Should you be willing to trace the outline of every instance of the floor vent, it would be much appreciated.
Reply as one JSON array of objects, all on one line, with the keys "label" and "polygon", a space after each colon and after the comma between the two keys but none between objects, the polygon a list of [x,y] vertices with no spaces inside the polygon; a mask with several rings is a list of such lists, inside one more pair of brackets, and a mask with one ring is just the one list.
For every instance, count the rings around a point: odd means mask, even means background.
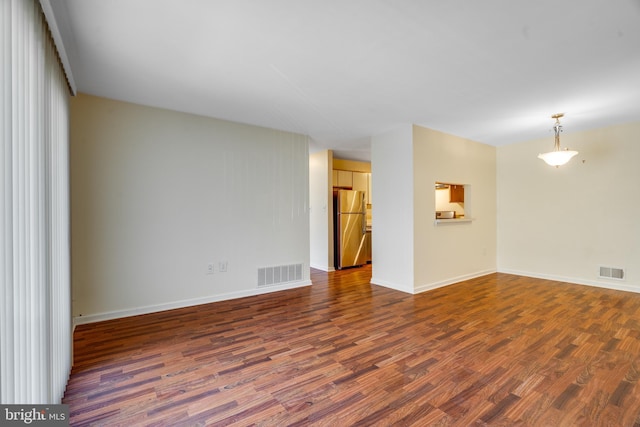
[{"label": "floor vent", "polygon": [[302,264],[293,264],[287,265],[269,267],[259,268],[258,271],[258,287],[262,287],[273,286],[290,282],[301,281],[302,279],[302,270],[303,272]]},{"label": "floor vent", "polygon": [[623,268],[600,266],[599,271],[599,277],[602,278],[624,280],[625,273]]}]

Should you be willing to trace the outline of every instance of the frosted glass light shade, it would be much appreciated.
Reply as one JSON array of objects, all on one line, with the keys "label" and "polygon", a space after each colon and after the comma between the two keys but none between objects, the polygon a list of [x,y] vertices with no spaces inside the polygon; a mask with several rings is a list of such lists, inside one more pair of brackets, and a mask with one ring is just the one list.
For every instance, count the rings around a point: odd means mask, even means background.
[{"label": "frosted glass light shade", "polygon": [[538,158],[542,159],[549,165],[554,166],[558,166],[563,165],[570,161],[571,158],[578,154],[578,151],[562,150],[557,151],[553,151],[541,154],[538,155]]}]

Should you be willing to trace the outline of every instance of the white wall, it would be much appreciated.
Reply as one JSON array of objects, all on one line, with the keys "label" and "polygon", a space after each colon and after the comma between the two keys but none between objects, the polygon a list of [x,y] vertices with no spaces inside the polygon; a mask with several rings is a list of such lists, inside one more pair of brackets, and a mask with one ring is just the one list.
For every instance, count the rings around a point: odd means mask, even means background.
[{"label": "white wall", "polygon": [[324,271],[334,271],[334,255],[332,225],[333,200],[332,195],[332,153],[329,149],[310,154],[309,161],[310,207],[310,266]]},{"label": "white wall", "polygon": [[[640,143],[640,122],[587,131],[561,134],[561,146],[580,151],[569,164],[554,169],[535,157],[538,153],[552,150],[554,137],[498,147],[498,270],[506,272],[640,292],[640,192],[638,188],[640,181]],[[626,268],[627,277],[625,281],[597,279],[599,265]]]},{"label": "white wall", "polygon": [[[303,279],[280,287],[310,285],[309,274],[308,141],[306,136],[82,95],[71,101],[72,258],[73,307],[77,322],[84,322],[249,295],[279,289],[275,287],[257,289],[257,268],[302,263]],[[206,275],[208,263],[214,263],[214,274]],[[220,263],[228,262],[228,272],[219,271]]]},{"label": "white wall", "polygon": [[[415,293],[496,271],[496,152],[495,147],[414,125],[413,130],[414,149],[413,164],[414,171],[415,265]],[[435,195],[435,181],[465,184],[465,218],[473,218],[473,222],[434,224],[436,206]]]},{"label": "white wall", "polygon": [[376,201],[372,205],[373,228],[372,233],[372,283],[412,293],[414,289],[414,227],[413,172],[412,168],[413,156],[412,127],[407,125],[384,134],[373,137],[371,141],[372,197]]}]

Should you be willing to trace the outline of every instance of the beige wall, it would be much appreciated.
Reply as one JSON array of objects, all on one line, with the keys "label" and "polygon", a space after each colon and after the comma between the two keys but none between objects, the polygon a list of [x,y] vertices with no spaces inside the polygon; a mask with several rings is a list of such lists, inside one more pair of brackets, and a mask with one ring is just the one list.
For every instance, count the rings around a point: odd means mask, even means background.
[{"label": "beige wall", "polygon": [[[373,247],[373,283],[412,293],[420,292],[496,271],[496,151],[494,147],[413,125],[401,128],[372,138],[372,173],[375,177],[373,213],[374,218]],[[473,221],[435,225],[435,181],[468,184],[470,189],[465,197],[472,201],[465,204],[465,211],[472,210]]]},{"label": "beige wall", "polygon": [[[71,101],[71,168],[73,309],[78,323],[249,295],[290,287],[309,284],[309,220],[308,141],[306,136],[99,98],[80,94]],[[257,268],[303,263],[302,280],[277,287],[257,288]],[[207,274],[208,263],[214,263],[214,274]],[[227,272],[220,272],[220,263],[227,263]]]},{"label": "beige wall", "polygon": [[[374,212],[376,223],[372,282],[408,292],[418,292],[495,271],[631,291],[640,292],[640,228],[636,220],[640,215],[640,169],[636,164],[640,156],[640,122],[581,132],[562,134],[562,145],[581,152],[569,164],[558,168],[550,167],[536,157],[538,153],[550,150],[553,144],[552,137],[496,148],[417,126],[386,133],[372,139],[372,169],[376,176]],[[433,214],[435,208],[434,181],[468,184],[464,211],[472,222],[434,225]],[[626,276],[624,281],[598,278],[599,266],[624,268]]]},{"label": "beige wall", "polygon": [[[306,136],[81,95],[71,101],[72,262],[74,314],[78,323],[254,294],[309,283],[308,267],[313,261],[321,269],[331,248],[319,249],[322,258],[309,259],[310,238],[328,227],[330,207],[312,196],[311,206],[319,209],[309,211],[309,185],[323,184],[330,190],[329,157],[309,158]],[[571,163],[558,169],[547,166],[535,156],[552,148],[550,138],[495,148],[418,126],[406,126],[372,138],[372,172],[375,176],[373,282],[408,292],[418,292],[496,270],[635,291],[640,290],[640,229],[635,220],[640,215],[640,198],[637,192],[640,124],[636,123],[577,133],[563,133],[561,144],[581,152]],[[434,181],[469,184],[465,209],[472,222],[434,225]],[[255,277],[258,268],[293,263],[305,264],[303,280],[279,287],[258,290]],[[599,265],[626,268],[626,281],[597,279]],[[206,274],[207,264],[214,263],[214,275]],[[228,272],[219,272],[220,263],[228,263]],[[308,228],[311,214],[314,230]]]},{"label": "beige wall", "polygon": [[[414,193],[415,291],[419,292],[496,271],[496,151],[494,147],[419,126],[413,126],[414,154],[413,158],[414,178]],[[441,224],[434,223],[436,181],[441,182],[465,184],[465,215],[473,221]]]},{"label": "beige wall", "polygon": [[[556,168],[547,165],[536,157],[538,153],[549,151],[553,145],[553,137],[498,147],[498,267],[500,271],[640,292],[640,192],[638,188],[640,181],[640,142],[640,122],[587,131],[561,134],[561,145],[580,152],[569,164]],[[606,280],[597,278],[600,265],[626,268],[627,276],[625,281]]]}]

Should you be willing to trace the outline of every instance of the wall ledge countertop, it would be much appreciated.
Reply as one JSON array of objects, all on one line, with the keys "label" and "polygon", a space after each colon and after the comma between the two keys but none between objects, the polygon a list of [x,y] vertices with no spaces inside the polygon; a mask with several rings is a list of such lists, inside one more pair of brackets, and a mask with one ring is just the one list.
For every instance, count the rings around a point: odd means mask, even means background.
[{"label": "wall ledge countertop", "polygon": [[434,225],[450,223],[462,223],[471,222],[475,219],[473,218],[468,218],[464,217],[464,218],[441,219],[438,219],[434,220]]}]

